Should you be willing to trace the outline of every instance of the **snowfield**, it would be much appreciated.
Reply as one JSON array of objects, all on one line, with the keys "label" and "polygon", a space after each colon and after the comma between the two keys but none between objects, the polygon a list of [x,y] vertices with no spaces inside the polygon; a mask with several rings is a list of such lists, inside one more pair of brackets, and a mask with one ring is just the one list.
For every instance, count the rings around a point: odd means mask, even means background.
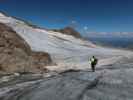
[{"label": "snowfield", "polygon": [[75,38],[75,37],[67,35],[61,33],[44,30],[45,29],[34,28],[28,25],[24,22],[16,19],[15,18],[6,16],[1,13],[0,16],[0,22],[3,23],[4,23],[11,27],[22,37],[23,37],[30,46],[32,50],[37,51],[41,51],[48,52],[52,57],[55,62],[61,64],[59,63],[63,64],[66,63],[66,64],[70,63],[71,64],[88,63],[88,58],[94,55],[101,59],[104,58],[106,58],[107,59],[109,55],[109,60],[111,57],[126,56],[128,57],[132,52],[130,52],[119,50],[112,49],[99,47],[91,43],[91,42]]},{"label": "snowfield", "polygon": [[[133,100],[133,94],[132,96],[133,90],[133,52],[129,51],[115,49],[99,47],[90,42],[57,32],[50,31],[43,29],[35,28],[28,25],[24,22],[16,19],[12,17],[6,16],[0,13],[0,23],[3,23],[9,26],[14,30],[22,37],[23,37],[30,46],[32,50],[37,51],[47,52],[51,55],[52,59],[57,65],[55,66],[46,66],[49,70],[53,71],[51,73],[47,73],[49,77],[46,78],[47,75],[37,75],[12,76],[12,78],[8,77],[7,82],[0,81],[0,100]],[[91,72],[88,60],[92,55],[96,56],[99,60],[95,74]],[[59,72],[59,74],[53,72]]]}]

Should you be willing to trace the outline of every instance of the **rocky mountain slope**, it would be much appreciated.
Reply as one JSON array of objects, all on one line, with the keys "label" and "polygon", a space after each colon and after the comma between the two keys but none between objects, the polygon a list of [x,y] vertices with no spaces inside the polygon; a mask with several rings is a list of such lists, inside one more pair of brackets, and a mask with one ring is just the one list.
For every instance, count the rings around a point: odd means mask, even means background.
[{"label": "rocky mountain slope", "polygon": [[[20,41],[18,45],[22,44],[23,48],[27,48],[28,49],[22,49],[21,45],[19,47],[14,44],[17,48],[23,52],[28,55],[30,51],[30,56],[34,54],[33,52],[46,52],[50,54],[52,61],[58,65],[50,66],[45,66],[49,71],[48,73],[38,74],[28,74],[16,75],[18,74],[4,76],[0,76],[0,100],[132,100],[133,98],[132,94],[133,90],[133,52],[129,51],[121,50],[117,49],[105,48],[97,46],[88,41],[83,40],[70,35],[63,34],[59,32],[55,32],[30,26],[23,21],[14,18],[9,16],[6,16],[0,13],[0,23],[1,23],[12,29],[13,33],[15,32],[20,37],[19,40],[25,40],[25,42]],[[93,55],[95,55],[99,60],[95,73],[92,73],[87,59]],[[34,57],[38,59],[38,53],[34,53],[36,54],[30,58]],[[22,61],[25,56],[21,58],[16,58]],[[10,60],[14,59],[12,56]],[[31,48],[31,52],[28,48]],[[37,66],[34,63],[33,65]],[[39,62],[38,60],[35,61]]]},{"label": "rocky mountain slope", "polygon": [[30,46],[26,43],[24,39],[19,36],[13,29],[4,24],[0,23],[0,71],[9,73],[16,72],[31,72],[40,71],[46,68],[45,67],[45,66],[51,63],[52,63],[52,61],[49,54],[44,52],[35,52],[31,51],[31,50]]}]

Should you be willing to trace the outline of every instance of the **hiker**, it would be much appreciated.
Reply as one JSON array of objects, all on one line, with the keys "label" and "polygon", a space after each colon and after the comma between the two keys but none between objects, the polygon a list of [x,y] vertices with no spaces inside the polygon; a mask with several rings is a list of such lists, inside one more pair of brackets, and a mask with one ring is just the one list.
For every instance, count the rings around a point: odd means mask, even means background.
[{"label": "hiker", "polygon": [[93,56],[93,57],[89,59],[89,60],[91,67],[92,71],[95,72],[95,67],[98,61],[97,57],[96,59],[95,56]]}]

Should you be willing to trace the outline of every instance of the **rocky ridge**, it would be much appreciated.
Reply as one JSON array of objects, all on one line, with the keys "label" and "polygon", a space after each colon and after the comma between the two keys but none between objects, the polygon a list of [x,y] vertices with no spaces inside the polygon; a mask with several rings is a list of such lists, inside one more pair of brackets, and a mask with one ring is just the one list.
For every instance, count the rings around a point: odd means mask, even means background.
[{"label": "rocky ridge", "polygon": [[44,52],[36,52],[32,51],[30,47],[25,40],[18,35],[13,29],[4,24],[0,23],[0,71],[11,73],[9,72],[25,72],[23,71],[30,72],[34,72],[38,71],[39,72],[45,70],[45,66],[51,64],[52,62],[51,58],[49,54]]}]

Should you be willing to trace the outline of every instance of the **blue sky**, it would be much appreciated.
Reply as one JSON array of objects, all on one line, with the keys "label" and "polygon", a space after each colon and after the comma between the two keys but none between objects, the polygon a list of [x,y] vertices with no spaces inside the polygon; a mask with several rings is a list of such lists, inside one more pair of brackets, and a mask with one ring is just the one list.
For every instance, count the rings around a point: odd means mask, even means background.
[{"label": "blue sky", "polygon": [[10,15],[18,17],[29,21],[42,27],[49,28],[61,28],[66,26],[71,25],[75,26],[79,31],[83,33],[87,31],[94,32],[133,32],[133,0],[0,0],[0,10],[5,12],[9,14]]}]

